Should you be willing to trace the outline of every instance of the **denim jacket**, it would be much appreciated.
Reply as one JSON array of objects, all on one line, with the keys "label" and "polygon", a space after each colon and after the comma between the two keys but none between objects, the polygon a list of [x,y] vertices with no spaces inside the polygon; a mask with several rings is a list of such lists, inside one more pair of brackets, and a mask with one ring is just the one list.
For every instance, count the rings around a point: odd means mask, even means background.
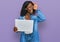
[{"label": "denim jacket", "polygon": [[[40,10],[36,10],[35,14],[37,15],[32,15],[30,16],[32,21],[33,20],[34,20],[33,31],[33,33],[31,34],[26,34],[22,32],[21,33],[20,38],[20,42],[27,42],[29,40],[32,39],[31,42],[39,42],[39,38],[38,27],[38,23],[41,22],[45,21],[46,18],[45,17],[41,11]],[[19,19],[23,19],[24,21],[24,15],[23,17],[21,16],[20,15]],[[27,40],[27,41],[26,41],[26,40]]]}]

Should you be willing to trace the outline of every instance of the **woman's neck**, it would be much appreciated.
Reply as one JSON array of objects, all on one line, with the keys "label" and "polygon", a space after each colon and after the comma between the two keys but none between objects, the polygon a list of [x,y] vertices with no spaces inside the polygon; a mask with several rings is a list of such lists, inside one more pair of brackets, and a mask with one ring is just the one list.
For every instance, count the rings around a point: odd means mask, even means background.
[{"label": "woman's neck", "polygon": [[27,13],[25,16],[26,19],[29,20],[30,20],[30,13]]}]

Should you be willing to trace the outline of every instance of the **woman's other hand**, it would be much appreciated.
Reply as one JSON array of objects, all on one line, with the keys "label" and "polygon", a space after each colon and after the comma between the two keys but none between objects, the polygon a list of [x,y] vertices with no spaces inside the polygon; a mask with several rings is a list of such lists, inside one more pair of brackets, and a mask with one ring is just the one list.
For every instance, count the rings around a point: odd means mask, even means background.
[{"label": "woman's other hand", "polygon": [[16,32],[17,32],[18,28],[17,30],[17,27],[14,27],[13,31]]},{"label": "woman's other hand", "polygon": [[34,10],[37,10],[38,8],[38,6],[35,2],[34,4]]}]

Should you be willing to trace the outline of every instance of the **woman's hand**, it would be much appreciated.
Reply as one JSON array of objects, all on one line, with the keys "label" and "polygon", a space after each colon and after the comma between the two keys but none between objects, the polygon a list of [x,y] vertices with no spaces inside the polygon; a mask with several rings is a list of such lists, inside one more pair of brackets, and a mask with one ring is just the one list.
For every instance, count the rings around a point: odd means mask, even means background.
[{"label": "woman's hand", "polygon": [[38,8],[38,6],[35,2],[34,4],[34,10],[37,10]]},{"label": "woman's hand", "polygon": [[17,27],[14,27],[13,31],[16,32],[17,32],[18,28],[17,30]]}]

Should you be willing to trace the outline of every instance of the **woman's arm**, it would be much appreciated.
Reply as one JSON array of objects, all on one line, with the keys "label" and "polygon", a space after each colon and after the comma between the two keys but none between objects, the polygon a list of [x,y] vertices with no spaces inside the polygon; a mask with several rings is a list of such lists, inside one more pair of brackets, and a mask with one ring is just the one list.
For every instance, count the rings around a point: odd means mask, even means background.
[{"label": "woman's arm", "polygon": [[36,10],[37,18],[38,22],[42,22],[46,20],[46,18],[40,10]]}]

